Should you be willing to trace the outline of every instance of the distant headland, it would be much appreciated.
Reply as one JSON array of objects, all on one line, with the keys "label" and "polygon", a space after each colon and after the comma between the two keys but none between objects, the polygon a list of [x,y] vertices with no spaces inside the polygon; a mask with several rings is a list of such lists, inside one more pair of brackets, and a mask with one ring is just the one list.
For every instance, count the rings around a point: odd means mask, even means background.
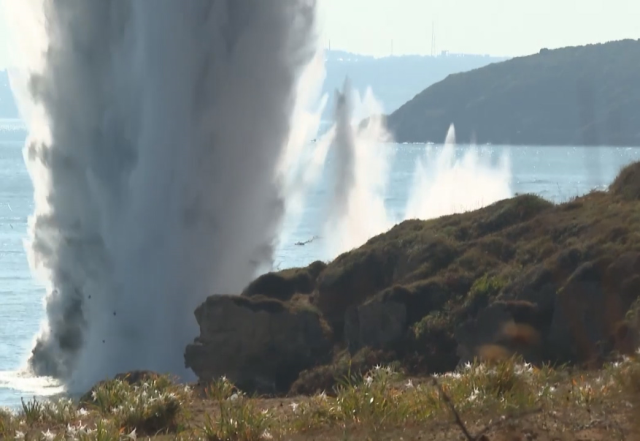
[{"label": "distant headland", "polygon": [[441,142],[450,124],[454,122],[459,142],[469,142],[518,145],[537,145],[640,146],[640,85],[636,68],[640,63],[640,40],[623,40],[607,43],[550,50],[544,49],[534,55],[519,57],[466,72],[450,75],[445,79],[429,87],[387,117],[388,126],[398,142]]}]

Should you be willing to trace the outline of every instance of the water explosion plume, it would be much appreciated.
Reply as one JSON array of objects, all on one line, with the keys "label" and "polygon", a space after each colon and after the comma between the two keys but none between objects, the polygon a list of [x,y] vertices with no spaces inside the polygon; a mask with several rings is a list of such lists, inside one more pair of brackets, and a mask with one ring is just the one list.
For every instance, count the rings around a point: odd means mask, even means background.
[{"label": "water explosion plume", "polygon": [[456,152],[455,128],[452,123],[448,131],[444,146],[436,150],[428,146],[423,157],[417,162],[412,186],[404,219],[428,219],[478,209],[503,199],[512,197],[511,184],[511,170],[509,157],[502,154],[497,165],[491,164],[490,159],[482,156],[476,146],[465,149],[462,157],[458,158]]},{"label": "water explosion plume", "polygon": [[46,52],[33,65],[29,101],[42,110],[47,135],[32,132],[24,152],[36,191],[36,210],[31,220],[29,250],[32,265],[51,285],[46,301],[47,323],[32,353],[30,364],[37,375],[53,375],[78,390],[119,371],[144,368],[187,376],[182,356],[185,345],[198,333],[192,311],[209,294],[239,291],[260,269],[271,264],[273,242],[278,233],[284,207],[278,182],[282,150],[288,142],[298,74],[314,54],[315,0],[151,0],[126,1],[47,0],[41,3],[47,39]]},{"label": "water explosion plume", "polygon": [[[331,258],[363,244],[371,237],[385,231],[392,225],[388,218],[384,201],[390,161],[390,151],[385,144],[390,138],[380,117],[381,109],[369,89],[362,100],[352,89],[350,82],[346,79],[342,92],[336,92],[335,122],[330,132],[325,135],[331,140],[330,149],[333,154],[333,191],[329,201],[325,223],[326,250]],[[370,117],[365,121],[361,121],[358,117],[364,114]]]}]

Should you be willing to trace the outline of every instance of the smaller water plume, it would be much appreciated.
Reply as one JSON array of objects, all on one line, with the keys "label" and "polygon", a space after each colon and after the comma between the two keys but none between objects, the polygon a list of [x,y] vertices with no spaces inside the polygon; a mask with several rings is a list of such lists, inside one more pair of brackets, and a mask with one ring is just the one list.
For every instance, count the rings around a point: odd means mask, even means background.
[{"label": "smaller water plume", "polygon": [[456,157],[455,138],[455,129],[452,123],[449,129],[444,146],[435,148],[428,146],[424,156],[417,163],[413,186],[410,193],[405,218],[429,219],[451,214],[474,210],[512,196],[511,185],[511,170],[508,155],[502,155],[497,165],[491,164],[490,159],[481,155],[477,147],[473,145],[465,151],[461,158]]},{"label": "smaller water plume", "polygon": [[[327,136],[331,141],[332,161],[335,166],[333,179],[334,187],[330,197],[324,227],[326,252],[332,257],[361,245],[375,235],[385,231],[391,226],[384,203],[384,198],[387,182],[391,151],[386,144],[390,139],[381,117],[382,110],[369,88],[363,98],[351,89],[350,81],[346,79],[342,92],[337,92],[335,115],[335,125]],[[360,115],[371,115],[366,121],[360,122]]]}]

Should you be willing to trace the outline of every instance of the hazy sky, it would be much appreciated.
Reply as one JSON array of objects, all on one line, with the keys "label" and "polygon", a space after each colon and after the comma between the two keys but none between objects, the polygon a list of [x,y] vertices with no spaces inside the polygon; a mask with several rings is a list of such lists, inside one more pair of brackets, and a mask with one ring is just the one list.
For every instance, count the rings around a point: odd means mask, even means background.
[{"label": "hazy sky", "polygon": [[[640,38],[640,0],[319,0],[321,15],[321,41],[326,47],[330,39],[332,48],[379,56],[390,55],[392,48],[395,55],[413,53],[429,54],[431,49],[432,22],[436,23],[436,49],[444,51],[512,56],[534,53],[543,47],[552,48],[601,42],[626,38]],[[7,65],[9,61],[4,20],[11,17],[0,17],[0,68]],[[0,0],[5,1],[31,1],[27,0]]]},{"label": "hazy sky", "polygon": [[392,40],[394,54],[420,53],[429,54],[431,50],[432,22],[436,22],[436,48],[444,51],[513,56],[538,52],[543,47],[552,48],[601,42],[629,38],[640,39],[640,0],[319,0],[323,27],[322,41],[326,46],[330,38],[332,48],[376,55],[387,55],[391,52]]}]

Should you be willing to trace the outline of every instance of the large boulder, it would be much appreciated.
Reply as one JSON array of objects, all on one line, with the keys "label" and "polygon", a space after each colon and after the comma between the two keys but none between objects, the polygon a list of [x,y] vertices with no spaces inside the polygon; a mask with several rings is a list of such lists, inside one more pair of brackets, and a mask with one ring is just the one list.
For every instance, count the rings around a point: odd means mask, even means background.
[{"label": "large boulder", "polygon": [[194,312],[200,328],[200,336],[185,349],[185,365],[193,370],[201,381],[208,381],[225,376],[244,391],[261,393],[277,393],[286,392],[301,371],[327,361],[331,353],[331,346],[318,314],[310,309],[293,310],[281,302],[263,297],[211,296]]}]

